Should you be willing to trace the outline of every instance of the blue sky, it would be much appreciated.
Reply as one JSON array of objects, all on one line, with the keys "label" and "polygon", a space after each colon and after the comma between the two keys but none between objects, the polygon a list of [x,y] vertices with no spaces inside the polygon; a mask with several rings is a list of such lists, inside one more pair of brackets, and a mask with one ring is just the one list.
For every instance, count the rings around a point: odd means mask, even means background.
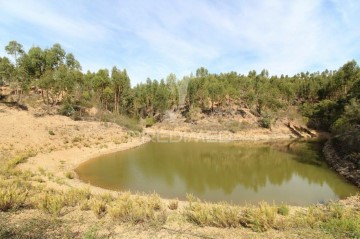
[{"label": "blue sky", "polygon": [[234,71],[245,74],[250,70],[268,69],[271,75],[280,74],[293,74],[303,71],[315,71],[327,69],[336,69],[349,60],[354,59],[360,62],[360,2],[356,0],[211,0],[131,0],[127,1],[85,0],[71,0],[67,1],[51,0],[0,0],[0,55],[6,55],[4,47],[11,40],[17,40],[27,50],[34,45],[44,48],[51,47],[53,43],[60,43],[67,52],[72,52],[82,65],[84,71],[88,70],[95,71],[101,68],[110,68],[115,65],[120,68],[126,68],[133,84],[143,81],[148,77],[158,79],[164,78],[171,73],[175,73],[178,78],[191,73],[201,66],[208,68],[211,73]]}]

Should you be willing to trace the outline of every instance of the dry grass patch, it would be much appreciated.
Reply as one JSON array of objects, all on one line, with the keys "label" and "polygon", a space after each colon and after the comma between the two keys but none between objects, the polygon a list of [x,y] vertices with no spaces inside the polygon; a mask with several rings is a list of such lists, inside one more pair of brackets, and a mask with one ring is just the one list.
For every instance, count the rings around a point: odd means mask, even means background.
[{"label": "dry grass patch", "polygon": [[173,200],[169,202],[168,207],[170,210],[177,210],[178,208],[178,200]]},{"label": "dry grass patch", "polygon": [[243,211],[241,217],[240,222],[244,227],[248,227],[252,229],[254,231],[262,232],[266,231],[271,228],[276,228],[276,222],[277,208],[274,206],[269,205],[268,203],[262,202],[257,207],[251,206],[246,207]]},{"label": "dry grass patch", "polygon": [[28,193],[27,189],[24,188],[19,186],[14,183],[6,185],[0,185],[0,211],[4,211],[15,210],[25,205]]},{"label": "dry grass patch", "polygon": [[14,168],[19,164],[25,162],[25,160],[31,157],[36,156],[37,153],[35,151],[31,150],[24,152],[17,155],[12,158],[6,162],[5,166],[5,170],[10,170]]},{"label": "dry grass patch", "polygon": [[167,215],[165,208],[160,198],[157,194],[153,194],[148,196],[137,195],[133,195],[133,196],[129,193],[124,193],[119,195],[117,199],[112,205],[109,210],[109,213],[112,218],[118,220],[122,222],[127,222],[135,224],[163,225],[166,221]]},{"label": "dry grass patch", "polygon": [[186,207],[183,213],[187,221],[195,224],[201,226],[210,226],[223,228],[230,227],[236,227],[240,226],[239,222],[240,218],[240,211],[239,207],[230,205],[226,203],[214,204],[201,202],[200,200],[193,197],[193,196],[189,195],[188,198],[189,202],[189,206]]}]

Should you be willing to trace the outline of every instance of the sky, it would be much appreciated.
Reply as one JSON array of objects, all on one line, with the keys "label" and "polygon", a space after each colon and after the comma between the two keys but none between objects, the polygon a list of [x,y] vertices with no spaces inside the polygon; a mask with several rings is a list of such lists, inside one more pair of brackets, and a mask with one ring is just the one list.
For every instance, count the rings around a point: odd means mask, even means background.
[{"label": "sky", "polygon": [[207,68],[210,73],[215,73],[235,71],[245,75],[251,70],[261,71],[266,68],[271,75],[292,74],[309,71],[335,70],[348,61],[354,59],[360,63],[360,1],[356,0],[174,0],[70,0],[66,1],[52,0],[0,0],[0,56],[6,56],[4,48],[10,40],[15,40],[23,45],[26,51],[33,46],[49,48],[55,43],[60,43],[67,53],[71,51],[80,62],[84,72],[116,66],[121,69],[126,68],[133,85],[148,79],[161,79],[174,72],[179,79],[201,67]]}]

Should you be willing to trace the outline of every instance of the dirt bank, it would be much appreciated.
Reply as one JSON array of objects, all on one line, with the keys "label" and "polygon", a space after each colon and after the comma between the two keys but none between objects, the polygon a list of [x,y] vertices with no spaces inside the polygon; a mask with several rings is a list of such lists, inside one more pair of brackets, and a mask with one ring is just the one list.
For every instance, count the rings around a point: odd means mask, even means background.
[{"label": "dirt bank", "polygon": [[340,158],[332,144],[332,140],[330,138],[325,144],[323,150],[324,155],[326,160],[330,166],[331,167],[337,172],[349,181],[355,185],[360,188],[360,169],[352,162],[343,158]]}]

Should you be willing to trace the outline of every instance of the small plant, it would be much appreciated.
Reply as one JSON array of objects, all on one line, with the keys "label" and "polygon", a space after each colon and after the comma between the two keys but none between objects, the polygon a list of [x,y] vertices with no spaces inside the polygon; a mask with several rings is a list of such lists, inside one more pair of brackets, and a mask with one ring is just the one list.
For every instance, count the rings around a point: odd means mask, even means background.
[{"label": "small plant", "polygon": [[88,200],[91,198],[91,193],[89,189],[87,188],[83,189],[71,189],[66,192],[64,196],[64,204],[67,206],[75,206],[80,205],[83,201],[87,201]]},{"label": "small plant", "polygon": [[277,212],[279,214],[285,216],[289,215],[289,207],[287,205],[283,204],[282,204],[278,207]]},{"label": "small plant", "polygon": [[136,195],[131,197],[129,193],[126,193],[119,196],[114,205],[109,209],[109,213],[112,218],[124,222],[130,222],[134,224],[139,224],[144,223],[154,225],[163,225],[166,221],[167,215],[161,202],[160,198],[156,195],[150,195],[149,197]]},{"label": "small plant", "polygon": [[178,209],[178,200],[172,200],[174,201],[170,201],[168,207],[170,210],[174,210]]},{"label": "small plant", "polygon": [[74,179],[75,177],[74,173],[72,172],[66,172],[65,174],[66,178],[70,179]]},{"label": "small plant", "polygon": [[72,140],[73,143],[80,142],[81,142],[82,138],[81,140],[81,137],[74,137]]},{"label": "small plant", "polygon": [[10,185],[6,185],[5,187],[1,187],[0,190],[0,211],[5,211],[17,209],[24,205],[27,195],[27,190],[25,190],[14,184]]},{"label": "small plant", "polygon": [[262,118],[258,120],[258,122],[261,128],[262,127],[267,129],[271,129],[271,118],[269,117],[262,117]]},{"label": "small plant", "polygon": [[48,131],[49,135],[53,136],[54,135],[55,135],[54,131],[50,130]]},{"label": "small plant", "polygon": [[103,237],[100,237],[98,231],[99,229],[97,227],[93,227],[91,228],[84,234],[83,239],[99,239]]},{"label": "small plant", "polygon": [[154,117],[147,117],[145,120],[145,127],[150,127],[154,125],[155,123],[155,121]]},{"label": "small plant", "polygon": [[107,210],[106,201],[99,197],[95,197],[97,198],[93,198],[89,203],[90,208],[95,214],[99,219],[103,217],[106,214]]},{"label": "small plant", "polygon": [[22,153],[16,156],[9,160],[6,164],[6,168],[8,169],[12,169],[19,164],[25,162],[25,160],[36,155],[36,152],[31,150],[28,151],[23,153]]},{"label": "small plant", "polygon": [[41,167],[39,167],[38,170],[41,175],[45,175],[45,169]]},{"label": "small plant", "polygon": [[64,195],[60,194],[57,194],[53,192],[45,192],[44,194],[40,195],[40,196],[37,201],[38,203],[38,207],[46,212],[56,216],[60,216],[60,213],[62,209],[65,205]]},{"label": "small plant", "polygon": [[259,203],[258,207],[254,208],[249,206],[250,207],[246,207],[242,213],[241,217],[240,222],[243,226],[251,228],[253,231],[262,232],[266,231],[271,228],[275,228],[276,227],[275,220],[277,212],[277,208],[275,206],[271,206],[268,204],[264,202],[260,203]]}]

